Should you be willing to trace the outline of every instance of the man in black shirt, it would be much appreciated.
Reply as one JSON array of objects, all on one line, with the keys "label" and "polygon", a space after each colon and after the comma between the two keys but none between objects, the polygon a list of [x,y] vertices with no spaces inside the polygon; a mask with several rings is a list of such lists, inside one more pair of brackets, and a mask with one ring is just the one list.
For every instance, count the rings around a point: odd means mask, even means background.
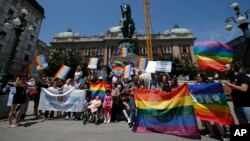
[{"label": "man in black shirt", "polygon": [[235,63],[233,66],[229,64],[226,64],[225,67],[225,71],[226,75],[230,75],[230,82],[225,80],[221,81],[226,85],[227,85],[231,87],[232,91],[231,93],[234,106],[234,110],[239,121],[239,124],[248,124],[250,121],[250,79],[246,74],[241,71],[242,69],[242,68],[239,63]]}]

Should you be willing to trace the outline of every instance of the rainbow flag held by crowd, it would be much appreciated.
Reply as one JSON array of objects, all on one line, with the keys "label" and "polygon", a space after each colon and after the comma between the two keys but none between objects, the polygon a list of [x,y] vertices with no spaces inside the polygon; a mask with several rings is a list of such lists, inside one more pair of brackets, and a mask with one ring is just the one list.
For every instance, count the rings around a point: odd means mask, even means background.
[{"label": "rainbow flag held by crowd", "polygon": [[223,43],[215,41],[208,41],[204,42],[196,42],[194,46],[194,53],[198,66],[199,64],[200,71],[216,71],[220,72],[224,71],[224,65],[228,63],[231,63],[233,59],[233,49],[227,45]]},{"label": "rainbow flag held by crowd", "polygon": [[128,55],[128,48],[123,47],[125,48],[120,48],[120,57],[127,57]]},{"label": "rainbow flag held by crowd", "polygon": [[234,124],[234,120],[228,105],[227,102],[225,94],[221,83],[206,83],[208,84],[193,85],[189,85],[189,87],[193,101],[194,107],[197,117],[203,120],[217,122],[215,123],[220,123],[224,125],[230,125]]},{"label": "rainbow flag held by crowd", "polygon": [[37,70],[41,70],[49,66],[48,65],[46,58],[43,54],[40,55],[36,56],[35,61],[36,68]]},{"label": "rainbow flag held by crowd", "polygon": [[122,76],[123,74],[124,68],[125,66],[122,62],[118,61],[115,61],[111,62],[110,66],[112,69],[112,73],[117,76]]},{"label": "rainbow flag held by crowd", "polygon": [[195,137],[200,138],[200,135],[193,106],[192,99],[189,91],[188,86],[185,82],[184,84],[175,89],[171,92],[168,93],[157,90],[141,89],[135,89],[135,103],[138,110],[134,128],[133,129],[134,132],[141,133],[155,132],[160,133],[170,134],[178,136],[187,137]]},{"label": "rainbow flag held by crowd", "polygon": [[69,72],[70,72],[71,68],[65,65],[61,65],[60,69],[59,69],[55,75],[56,78],[65,79],[65,78]]},{"label": "rainbow flag held by crowd", "polygon": [[131,65],[126,65],[124,68],[123,78],[129,78],[131,75]]},{"label": "rainbow flag held by crowd", "polygon": [[146,58],[138,57],[137,62],[137,68],[140,70],[145,70],[147,65],[147,59]]},{"label": "rainbow flag held by crowd", "polygon": [[90,87],[89,92],[90,90],[90,95],[91,99],[95,98],[96,96],[100,96],[101,99],[103,99],[106,93],[106,90],[109,89],[110,89],[110,85],[109,85],[105,82],[96,82],[94,83],[90,83]]}]

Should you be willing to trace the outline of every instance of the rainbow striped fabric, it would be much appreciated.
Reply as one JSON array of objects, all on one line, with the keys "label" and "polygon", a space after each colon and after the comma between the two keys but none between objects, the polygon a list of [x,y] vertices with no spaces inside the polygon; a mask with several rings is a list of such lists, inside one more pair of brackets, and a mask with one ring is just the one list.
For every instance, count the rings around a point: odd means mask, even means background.
[{"label": "rainbow striped fabric", "polygon": [[232,48],[225,44],[220,42],[214,41],[207,41],[205,42],[196,42],[194,46],[194,53],[195,57],[200,69],[200,71],[216,71],[220,72],[224,71],[224,65],[228,63],[231,63],[233,59],[233,52]]},{"label": "rainbow striped fabric", "polygon": [[124,68],[123,74],[123,78],[129,78],[131,75],[131,65],[126,65]]},{"label": "rainbow striped fabric", "polygon": [[127,57],[128,55],[128,48],[120,48],[120,57]]},{"label": "rainbow striped fabric", "polygon": [[147,59],[146,58],[138,57],[137,62],[137,68],[140,70],[145,70],[147,65]]},{"label": "rainbow striped fabric", "polygon": [[96,96],[100,96],[101,99],[103,99],[106,93],[106,90],[109,89],[110,89],[110,87],[107,83],[103,82],[98,82],[94,83],[91,83],[90,86],[90,90],[89,88],[90,94],[91,99],[95,98]]},{"label": "rainbow striped fabric", "polygon": [[35,61],[36,69],[39,70],[43,69],[47,67],[48,67],[48,62],[47,64],[46,57],[42,54],[37,56],[36,55]]},{"label": "rainbow striped fabric", "polygon": [[65,65],[61,65],[60,69],[59,69],[55,75],[55,77],[62,79],[66,79],[65,78],[69,72],[71,68]]},{"label": "rainbow striped fabric", "polygon": [[211,121],[225,125],[229,125],[234,124],[234,120],[231,114],[231,112],[227,103],[226,97],[221,83],[206,83],[208,84],[193,85],[189,85],[189,87],[193,101],[196,114],[199,118],[207,121]]},{"label": "rainbow striped fabric", "polygon": [[112,69],[112,73],[117,76],[122,76],[123,74],[124,69],[125,65],[120,61],[113,61],[113,63],[112,61],[110,65]]},{"label": "rainbow striped fabric", "polygon": [[34,76],[38,75],[38,72],[34,63],[34,62],[31,63],[26,66],[26,73],[32,75],[30,76]]},{"label": "rainbow striped fabric", "polygon": [[169,93],[162,92],[157,90],[139,89],[135,90],[135,99],[136,107],[138,108],[138,112],[137,116],[133,130],[138,133],[145,133],[150,132],[165,133],[185,137],[200,137],[200,136],[194,111],[192,104],[192,99],[189,93],[188,84],[183,84]]}]

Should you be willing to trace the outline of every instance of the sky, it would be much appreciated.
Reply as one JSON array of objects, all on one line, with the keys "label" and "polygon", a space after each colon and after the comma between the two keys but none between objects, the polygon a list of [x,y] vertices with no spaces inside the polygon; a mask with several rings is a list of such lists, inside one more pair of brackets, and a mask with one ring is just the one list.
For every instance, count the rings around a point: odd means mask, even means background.
[{"label": "sky", "polygon": [[[77,32],[84,36],[103,35],[111,27],[117,26],[122,16],[120,6],[124,3],[130,4],[133,19],[135,23],[136,31],[145,34],[145,26],[144,17],[143,0],[37,0],[40,5],[45,9],[45,19],[44,19],[40,30],[39,39],[49,44],[52,40],[54,36],[61,32],[63,32],[70,28],[75,32]],[[225,31],[225,19],[228,17],[236,17],[235,12],[230,8],[231,4],[235,2],[239,3],[240,10],[243,14],[247,9],[250,9],[250,4],[249,0],[149,0],[150,6],[149,4],[151,19],[152,33],[162,33],[165,31],[170,31],[176,23],[181,28],[185,28],[191,30],[196,38],[196,41],[218,41],[226,43],[235,38],[243,35],[242,31],[237,27],[237,23],[231,23],[234,27],[232,31]]]}]

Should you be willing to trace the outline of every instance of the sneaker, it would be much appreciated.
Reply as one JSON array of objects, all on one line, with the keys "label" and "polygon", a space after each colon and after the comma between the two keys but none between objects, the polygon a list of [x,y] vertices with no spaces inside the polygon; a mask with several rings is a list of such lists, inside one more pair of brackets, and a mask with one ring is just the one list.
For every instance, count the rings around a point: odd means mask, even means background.
[{"label": "sneaker", "polygon": [[107,122],[106,118],[103,123],[107,123]]},{"label": "sneaker", "polygon": [[214,138],[214,134],[210,133],[211,134],[207,134],[204,136],[212,138],[213,136]]},{"label": "sneaker", "polygon": [[226,137],[226,135],[222,136],[221,137],[221,141],[229,141],[229,139],[230,138]]},{"label": "sneaker", "polygon": [[110,122],[110,118],[109,121],[108,119],[106,123],[109,124]]},{"label": "sneaker", "polygon": [[131,119],[129,117],[128,120],[128,124],[131,123]]},{"label": "sneaker", "polygon": [[18,126],[16,124],[12,124],[7,127],[9,128],[16,128]]},{"label": "sneaker", "polygon": [[65,120],[68,120],[69,118],[69,116],[67,116],[66,115]]}]

